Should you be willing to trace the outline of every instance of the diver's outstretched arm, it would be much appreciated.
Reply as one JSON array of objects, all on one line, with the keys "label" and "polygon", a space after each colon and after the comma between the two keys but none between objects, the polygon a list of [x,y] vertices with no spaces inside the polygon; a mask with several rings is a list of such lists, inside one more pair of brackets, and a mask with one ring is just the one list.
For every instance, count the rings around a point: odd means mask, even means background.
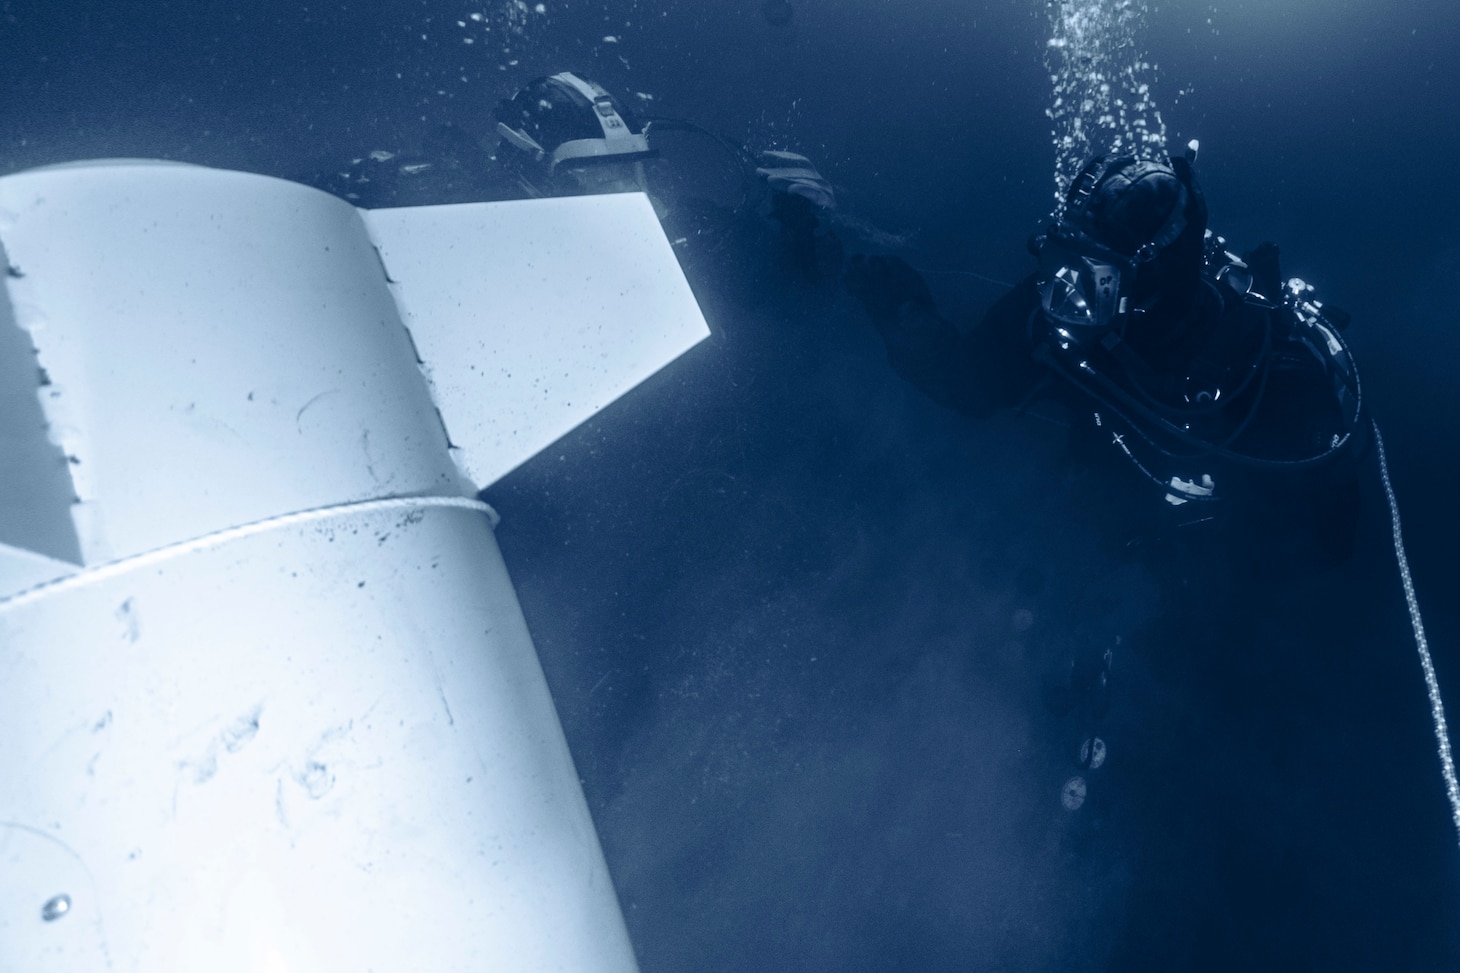
[{"label": "diver's outstretched arm", "polygon": [[980,380],[991,363],[979,361],[980,333],[963,334],[939,314],[923,277],[900,257],[854,255],[848,262],[844,278],[847,288],[863,305],[886,346],[889,361],[898,374],[940,405],[976,418],[990,415],[998,404],[989,383]]}]

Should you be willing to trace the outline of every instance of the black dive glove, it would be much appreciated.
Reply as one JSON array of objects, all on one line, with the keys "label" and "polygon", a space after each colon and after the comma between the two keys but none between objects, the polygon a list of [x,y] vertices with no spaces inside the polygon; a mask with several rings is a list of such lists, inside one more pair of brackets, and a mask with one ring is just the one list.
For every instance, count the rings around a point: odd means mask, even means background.
[{"label": "black dive glove", "polygon": [[819,210],[835,210],[836,204],[833,189],[808,158],[801,154],[782,150],[764,150],[759,153],[756,160],[759,164],[755,171],[757,175],[765,179],[772,192],[802,198]]}]

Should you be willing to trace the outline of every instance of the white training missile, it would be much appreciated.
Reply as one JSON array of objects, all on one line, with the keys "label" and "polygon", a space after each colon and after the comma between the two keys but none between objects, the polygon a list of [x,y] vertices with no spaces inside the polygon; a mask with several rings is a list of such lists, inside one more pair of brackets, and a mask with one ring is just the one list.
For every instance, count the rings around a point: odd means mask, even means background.
[{"label": "white training missile", "polygon": [[479,491],[705,336],[707,328],[646,198],[639,194],[369,211],[281,179],[167,163],[114,161],[53,167],[0,178],[0,243],[7,276],[0,302],[0,971],[245,971],[634,971],[637,966],[587,806]]}]

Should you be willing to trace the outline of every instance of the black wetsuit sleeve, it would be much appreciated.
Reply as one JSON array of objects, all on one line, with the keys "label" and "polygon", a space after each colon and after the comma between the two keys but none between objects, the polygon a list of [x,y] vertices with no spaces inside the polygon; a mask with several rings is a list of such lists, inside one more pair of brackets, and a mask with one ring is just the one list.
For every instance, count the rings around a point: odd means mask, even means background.
[{"label": "black wetsuit sleeve", "polygon": [[1000,408],[1017,405],[1039,379],[1041,371],[1031,357],[1026,324],[1038,300],[1032,278],[1020,283],[998,301],[973,330],[962,332],[939,314],[923,281],[913,269],[897,258],[879,257],[852,259],[847,276],[849,288],[862,302],[885,345],[889,362],[897,373],[937,403],[972,418],[987,417]]},{"label": "black wetsuit sleeve", "polygon": [[889,362],[900,376],[938,404],[966,415],[981,417],[993,412],[975,378],[975,361],[969,335],[960,333],[930,305],[905,304],[897,310],[895,317],[877,328],[884,341]]},{"label": "black wetsuit sleeve", "polygon": [[1034,275],[1030,275],[1006,292],[987,312],[966,338],[973,379],[979,386],[988,410],[1019,407],[1048,373],[1035,359],[1029,323],[1039,304]]},{"label": "black wetsuit sleeve", "polygon": [[[961,333],[941,318],[927,331],[932,337],[914,342],[902,341],[899,332],[884,332],[889,359],[896,371],[939,404],[973,418],[987,418],[1000,409],[1013,408],[1021,404],[1046,373],[1034,360],[1027,326],[1038,302],[1032,276],[1014,287],[995,303],[972,330]],[[930,306],[921,313],[937,316]]]}]

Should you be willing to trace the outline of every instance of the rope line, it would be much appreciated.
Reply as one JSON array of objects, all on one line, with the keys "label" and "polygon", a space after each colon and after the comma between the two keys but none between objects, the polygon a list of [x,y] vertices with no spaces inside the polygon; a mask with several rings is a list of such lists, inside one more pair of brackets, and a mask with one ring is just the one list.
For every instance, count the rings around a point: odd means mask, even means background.
[{"label": "rope line", "polygon": [[454,508],[483,512],[495,527],[500,518],[488,504],[468,498],[454,497],[421,496],[391,498],[331,505],[271,517],[246,524],[227,528],[82,570],[75,574],[42,583],[0,600],[0,615],[54,595],[100,583],[137,569],[216,547],[273,530],[350,514],[431,508]]},{"label": "rope line", "polygon": [[1415,590],[1403,543],[1399,510],[1395,493],[1391,483],[1382,436],[1376,422],[1373,427],[1383,486],[1390,510],[1393,541],[1398,565],[1429,697],[1442,771],[1457,833],[1460,836],[1460,783],[1457,778],[1440,689],[1425,633]]}]

